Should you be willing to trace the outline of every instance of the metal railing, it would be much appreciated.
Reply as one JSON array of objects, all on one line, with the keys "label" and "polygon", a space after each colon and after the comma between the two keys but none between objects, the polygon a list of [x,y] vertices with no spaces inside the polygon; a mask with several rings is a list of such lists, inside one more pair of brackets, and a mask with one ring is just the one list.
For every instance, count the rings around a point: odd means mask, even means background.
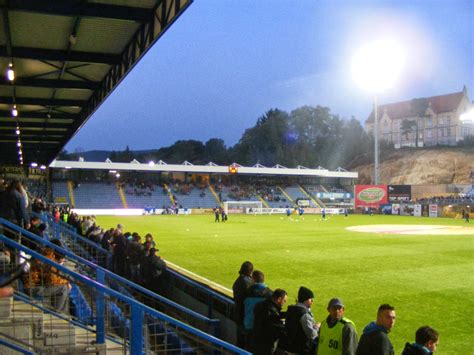
[{"label": "metal railing", "polygon": [[[39,266],[57,274],[82,290],[92,305],[93,318],[95,322],[92,332],[95,336],[94,345],[107,344],[106,336],[117,338],[114,347],[120,342],[122,350],[131,354],[185,352],[190,351],[200,353],[207,353],[216,352],[235,354],[249,354],[244,351],[215,337],[160,312],[130,297],[110,288],[105,285],[105,273],[103,269],[96,269],[97,276],[96,280],[88,276],[68,268],[66,263],[62,265],[0,233],[0,241],[14,253],[22,252],[30,256],[30,262],[32,266]],[[59,344],[56,337],[55,349],[64,348],[70,349],[77,345],[77,336],[75,328],[71,328],[71,324],[51,317],[49,329],[57,333],[59,324],[63,326],[64,333],[62,337],[64,342]],[[43,291],[48,291],[52,287],[46,284],[42,286]],[[46,329],[46,321],[42,319],[38,323],[43,322]],[[46,298],[49,293],[43,292],[42,295]],[[32,343],[35,339],[23,339]],[[87,343],[91,344],[91,339],[87,338]],[[35,335],[41,337],[39,330]],[[48,334],[46,330],[42,334]],[[45,345],[49,344],[45,339]],[[48,248],[52,246],[48,244]],[[26,290],[23,294],[27,294]]]},{"label": "metal railing", "polygon": [[[166,274],[168,277],[168,281],[178,288],[191,295],[208,306],[206,314],[210,318],[214,318],[214,310],[218,311],[222,314],[231,319],[233,318],[234,303],[233,299],[214,290],[208,286],[198,282],[184,275],[178,271],[167,267]],[[112,256],[111,252],[102,248],[99,244],[93,242],[71,230],[71,226],[61,221],[58,225],[49,214],[42,214],[38,216],[49,225],[50,229],[54,231],[54,235],[69,245],[72,251],[79,254],[85,258],[94,262],[93,257],[100,261],[100,265],[103,266],[105,265],[110,267]],[[93,251],[90,256],[85,255],[81,250],[78,250],[80,246],[86,246]]]},{"label": "metal railing", "polygon": [[20,243],[36,250],[46,247],[57,252],[63,256],[70,269],[74,269],[84,275],[96,280],[101,276],[101,282],[105,285],[141,302],[158,309],[171,316],[179,319],[207,333],[218,335],[220,322],[218,319],[212,319],[191,310],[185,307],[124,278],[78,255],[78,249],[73,247],[74,251],[69,250],[69,244],[63,248],[49,241],[27,231],[22,229],[14,224],[0,218],[0,225],[12,235],[16,234]]}]

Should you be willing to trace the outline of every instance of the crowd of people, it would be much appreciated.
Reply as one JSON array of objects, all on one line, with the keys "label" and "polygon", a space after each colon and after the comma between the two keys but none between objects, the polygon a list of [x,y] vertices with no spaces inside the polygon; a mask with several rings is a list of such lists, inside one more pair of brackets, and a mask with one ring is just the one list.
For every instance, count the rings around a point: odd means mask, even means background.
[{"label": "crowd of people", "polygon": [[[271,290],[266,286],[263,272],[255,270],[251,262],[247,261],[241,265],[238,276],[233,285],[233,292],[235,304],[235,319],[237,327],[237,345],[258,355],[280,354],[329,355],[395,355],[394,348],[388,335],[395,324],[396,316],[395,308],[387,303],[379,306],[375,320],[367,325],[359,339],[354,323],[349,319],[345,317],[345,304],[339,297],[330,299],[327,306],[328,316],[319,323],[314,318],[311,309],[315,297],[312,290],[302,285],[299,289],[296,304],[288,306],[286,313],[282,310],[288,299],[287,291],[280,289]],[[401,355],[418,355],[431,354],[436,351],[439,339],[439,332],[428,326],[422,326],[416,331],[415,342],[407,342]]]},{"label": "crowd of people", "polygon": [[[80,216],[70,210],[68,206],[58,206],[47,204],[40,198],[34,198],[31,206],[25,189],[20,181],[14,180],[5,186],[3,179],[0,183],[0,217],[28,230],[39,237],[46,237],[47,227],[36,214],[31,216],[28,212],[28,208],[37,213],[49,213],[56,223],[64,222],[72,226],[76,233],[111,252],[112,258],[108,260],[99,260],[100,265],[118,274],[155,292],[162,292],[164,285],[163,275],[166,268],[166,262],[158,255],[159,251],[151,234],[146,234],[143,239],[138,233],[125,232],[122,225],[106,230],[97,225],[94,216]],[[56,310],[67,313],[68,305],[68,296],[71,286],[67,279],[60,275],[56,269],[35,261],[32,265],[30,270],[22,279],[25,292],[34,297],[42,297]],[[32,241],[23,238],[22,243],[31,249],[60,264],[64,263],[64,255],[48,247],[41,247]],[[0,245],[0,273],[8,271],[15,258],[13,257],[15,252],[4,245]],[[60,240],[52,238],[51,242],[63,248]],[[4,229],[3,234],[9,236],[10,232]]]}]

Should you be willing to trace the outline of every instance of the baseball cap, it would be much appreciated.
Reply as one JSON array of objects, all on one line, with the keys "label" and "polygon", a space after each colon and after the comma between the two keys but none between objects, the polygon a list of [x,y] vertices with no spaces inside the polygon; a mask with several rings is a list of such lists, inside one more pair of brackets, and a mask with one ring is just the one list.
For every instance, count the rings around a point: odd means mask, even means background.
[{"label": "baseball cap", "polygon": [[329,301],[328,306],[328,308],[335,307],[344,307],[343,301],[339,298],[333,298]]}]

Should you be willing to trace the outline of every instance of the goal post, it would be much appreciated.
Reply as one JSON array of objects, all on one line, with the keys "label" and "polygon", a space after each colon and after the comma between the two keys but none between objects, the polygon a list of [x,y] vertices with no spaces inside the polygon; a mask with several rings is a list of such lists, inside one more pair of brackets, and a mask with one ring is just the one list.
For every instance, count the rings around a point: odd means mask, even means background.
[{"label": "goal post", "polygon": [[261,211],[262,209],[262,202],[260,201],[226,201],[222,204],[224,205],[224,210],[226,214],[239,213],[247,213],[250,209],[257,211]]}]

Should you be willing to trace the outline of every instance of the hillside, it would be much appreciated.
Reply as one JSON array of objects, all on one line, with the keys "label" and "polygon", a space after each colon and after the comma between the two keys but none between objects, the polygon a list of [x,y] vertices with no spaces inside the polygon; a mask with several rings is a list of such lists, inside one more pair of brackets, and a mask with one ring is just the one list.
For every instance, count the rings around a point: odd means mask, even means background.
[{"label": "hillside", "polygon": [[[470,177],[471,171],[474,171],[474,149],[446,148],[439,148],[421,149],[407,148],[392,152],[384,159],[380,158],[380,181],[384,184],[409,184],[420,185],[443,184],[468,184],[472,183]],[[366,184],[371,183],[371,177],[373,173],[373,164],[361,165],[353,168],[350,170],[359,172],[358,184]]]}]

